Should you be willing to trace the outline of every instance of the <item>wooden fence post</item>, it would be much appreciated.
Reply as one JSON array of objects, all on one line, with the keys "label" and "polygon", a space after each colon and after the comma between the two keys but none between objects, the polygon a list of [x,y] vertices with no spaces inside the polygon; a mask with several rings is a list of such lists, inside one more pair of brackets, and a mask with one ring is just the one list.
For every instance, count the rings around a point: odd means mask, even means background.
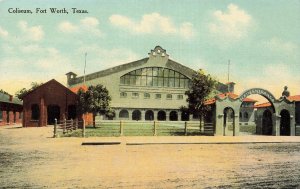
[{"label": "wooden fence post", "polygon": [[56,138],[57,136],[57,119],[55,117],[54,129],[54,133],[53,138]]},{"label": "wooden fence post", "polygon": [[157,136],[157,124],[155,120],[154,122],[154,131],[153,136]]},{"label": "wooden fence post", "polygon": [[187,121],[185,121],[185,128],[184,126],[185,137],[187,134]]},{"label": "wooden fence post", "polygon": [[123,121],[121,119],[120,124],[120,136],[123,136],[124,135],[123,126]]},{"label": "wooden fence post", "polygon": [[74,123],[72,118],[71,120],[71,131],[75,129],[74,128],[73,123]]},{"label": "wooden fence post", "polygon": [[75,130],[79,129],[78,128],[78,119],[76,117],[75,122]]},{"label": "wooden fence post", "polygon": [[63,130],[63,134],[67,133],[66,132],[66,119],[64,119]]},{"label": "wooden fence post", "polygon": [[85,137],[85,120],[83,118],[83,124],[82,133],[82,137]]}]

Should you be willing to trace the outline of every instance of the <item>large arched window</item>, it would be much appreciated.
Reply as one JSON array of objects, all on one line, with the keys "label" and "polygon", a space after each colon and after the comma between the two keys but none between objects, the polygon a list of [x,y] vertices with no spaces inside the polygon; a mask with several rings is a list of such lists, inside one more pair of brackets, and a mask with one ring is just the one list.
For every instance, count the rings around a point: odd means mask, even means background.
[{"label": "large arched window", "polygon": [[143,68],[132,71],[120,77],[120,84],[122,85],[139,86],[160,87],[181,88],[187,88],[189,87],[190,79],[188,78],[184,75],[176,71],[167,68],[157,67],[146,67],[148,68]]}]

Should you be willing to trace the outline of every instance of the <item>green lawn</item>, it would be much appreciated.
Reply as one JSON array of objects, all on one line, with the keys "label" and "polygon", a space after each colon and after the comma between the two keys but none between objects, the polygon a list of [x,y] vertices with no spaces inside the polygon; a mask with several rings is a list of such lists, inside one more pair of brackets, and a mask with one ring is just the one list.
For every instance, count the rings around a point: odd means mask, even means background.
[{"label": "green lawn", "polygon": [[[120,136],[120,127],[119,123],[114,123],[107,123],[97,124],[95,129],[92,125],[88,125],[85,130],[85,137],[107,137]],[[142,122],[144,123],[138,122],[134,122],[126,123],[126,121],[123,125],[123,136],[154,136],[154,122]],[[157,125],[157,136],[181,136],[185,135],[184,125],[175,122],[173,123],[166,123],[162,122]],[[198,126],[189,125],[187,135],[204,135],[203,130],[201,133]],[[64,135],[60,134],[60,136],[67,137],[82,137],[82,128],[72,132],[67,133]]]}]

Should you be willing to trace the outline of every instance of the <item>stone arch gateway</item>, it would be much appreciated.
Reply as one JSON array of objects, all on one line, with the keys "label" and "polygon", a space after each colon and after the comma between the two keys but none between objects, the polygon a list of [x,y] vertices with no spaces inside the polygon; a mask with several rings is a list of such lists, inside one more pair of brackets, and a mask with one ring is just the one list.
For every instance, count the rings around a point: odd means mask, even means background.
[{"label": "stone arch gateway", "polygon": [[[260,88],[250,88],[242,93],[238,96],[234,98],[230,95],[226,95],[223,97],[215,96],[216,101],[215,108],[215,135],[224,135],[224,114],[223,110],[227,107],[231,107],[235,113],[233,117],[233,135],[239,135],[240,129],[239,119],[240,115],[239,114],[241,105],[246,98],[251,95],[255,94],[260,95],[266,98],[271,104],[274,110],[273,114],[271,115],[272,121],[272,135],[276,136],[280,136],[282,134],[280,129],[282,126],[282,117],[279,113],[283,110],[286,110],[289,114],[289,121],[288,125],[289,129],[289,135],[294,136],[295,134],[295,107],[294,102],[287,99],[287,97],[283,96],[278,99],[275,98],[274,95],[267,90]],[[287,127],[286,124],[283,126]],[[287,116],[283,118],[286,119]]]}]

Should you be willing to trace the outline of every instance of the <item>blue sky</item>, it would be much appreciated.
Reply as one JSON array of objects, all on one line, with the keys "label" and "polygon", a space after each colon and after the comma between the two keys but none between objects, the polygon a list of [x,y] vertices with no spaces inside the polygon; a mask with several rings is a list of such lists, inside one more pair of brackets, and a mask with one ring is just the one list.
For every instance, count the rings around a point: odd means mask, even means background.
[{"label": "blue sky", "polygon": [[[83,75],[84,59],[84,53],[87,52],[87,67],[86,72],[90,73],[121,64],[147,57],[150,50],[159,45],[166,49],[171,59],[194,69],[202,68],[222,82],[227,82],[227,63],[230,58],[230,80],[236,82],[236,94],[252,87],[259,87],[267,89],[277,97],[282,93],[283,86],[287,85],[292,95],[300,94],[300,37],[300,0],[279,1],[247,1],[187,0],[183,1],[175,0],[133,0],[119,1],[115,0],[85,1],[72,1],[28,0],[24,1],[6,0],[0,0],[0,88],[12,93],[23,87],[29,87],[31,82],[45,82],[53,78],[65,84],[66,80],[65,73],[72,71],[79,75]],[[28,9],[32,10],[33,14],[9,13],[8,8]],[[51,14],[49,8],[65,8],[70,14]],[[88,14],[72,14],[72,8],[88,10]],[[46,9],[47,13],[35,13],[36,8]]]}]

